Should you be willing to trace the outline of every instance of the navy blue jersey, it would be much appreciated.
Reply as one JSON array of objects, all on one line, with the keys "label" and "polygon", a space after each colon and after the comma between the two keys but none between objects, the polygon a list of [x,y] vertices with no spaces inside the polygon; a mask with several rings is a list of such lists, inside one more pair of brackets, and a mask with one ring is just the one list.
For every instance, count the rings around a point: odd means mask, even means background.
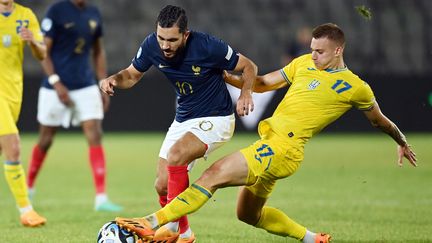
[{"label": "navy blue jersey", "polygon": [[132,64],[138,71],[143,72],[147,71],[152,65],[164,73],[174,87],[177,95],[178,106],[176,112],[176,121],[181,122],[194,118],[213,116],[226,116],[233,113],[233,107],[231,99],[225,83],[222,76],[223,70],[233,70],[237,64],[239,57],[237,53],[228,45],[221,40],[207,34],[195,31],[191,31],[187,41],[186,46],[173,60],[169,60],[164,57],[157,41],[156,33],[150,34],[142,43],[135,58],[133,59]]},{"label": "navy blue jersey", "polygon": [[[96,7],[87,4],[82,10],[75,5],[69,0],[54,3],[48,10],[46,16],[43,20],[41,26],[45,36],[52,38],[53,43],[50,56],[54,65],[55,72],[59,75],[62,82],[67,88],[71,90],[83,88],[95,84],[96,82],[90,63],[90,57],[91,49],[96,40],[102,36],[102,22],[100,13]],[[49,88],[53,88],[48,83],[45,77],[42,86]]]}]

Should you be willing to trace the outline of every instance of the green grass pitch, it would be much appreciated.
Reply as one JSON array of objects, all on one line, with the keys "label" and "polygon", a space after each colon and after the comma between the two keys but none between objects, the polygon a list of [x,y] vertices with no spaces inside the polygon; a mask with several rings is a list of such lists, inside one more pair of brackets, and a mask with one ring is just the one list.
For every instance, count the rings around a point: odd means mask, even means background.
[{"label": "green grass pitch", "polygon": [[[378,132],[372,134],[322,134],[312,139],[306,146],[304,163],[294,175],[279,182],[268,204],[283,210],[292,218],[314,231],[322,231],[332,233],[335,242],[432,242],[432,134],[408,134],[408,138],[418,157],[419,167],[415,168],[406,163],[401,169],[396,164],[396,147],[391,138]],[[37,192],[34,201],[35,208],[49,220],[45,227],[33,229],[21,227],[18,220],[18,214],[4,178],[0,184],[0,242],[95,242],[98,230],[103,224],[116,216],[133,217],[143,216],[158,209],[157,197],[153,187],[158,152],[164,133],[140,133],[128,134],[106,133],[104,140],[108,173],[107,180],[108,192],[112,200],[124,206],[125,210],[121,214],[93,212],[94,189],[87,154],[87,145],[82,134],[60,133],[57,138],[48,156],[36,185]],[[237,187],[219,190],[204,207],[189,218],[199,242],[296,242],[295,240],[272,235],[262,230],[251,227],[237,220],[235,214]],[[191,182],[217,158],[250,144],[257,139],[257,135],[237,133],[233,140],[212,154],[208,161],[200,160],[191,174]],[[23,134],[22,139],[22,160],[26,169],[31,149],[37,138],[34,134]]]}]

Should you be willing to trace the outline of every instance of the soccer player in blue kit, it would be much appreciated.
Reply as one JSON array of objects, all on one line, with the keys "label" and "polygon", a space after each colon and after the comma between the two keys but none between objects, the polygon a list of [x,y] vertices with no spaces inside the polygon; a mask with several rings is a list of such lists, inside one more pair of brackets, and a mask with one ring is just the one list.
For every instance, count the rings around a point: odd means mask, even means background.
[{"label": "soccer player in blue kit", "polygon": [[41,25],[45,36],[44,40],[47,46],[48,56],[41,64],[48,77],[43,80],[39,93],[38,104],[38,113],[37,117],[40,124],[39,139],[38,143],[34,146],[29,167],[28,184],[30,192],[34,191],[35,180],[58,129],[61,125],[66,128],[71,124],[75,126],[81,125],[89,146],[89,158],[92,170],[96,190],[95,205],[95,211],[119,211],[123,208],[109,201],[105,189],[105,158],[102,143],[102,120],[109,103],[109,96],[101,93],[96,83],[95,75],[91,68],[90,59],[91,55],[98,80],[106,77],[106,64],[105,53],[102,42],[102,36],[103,32],[101,15],[96,7],[88,4],[83,0],[66,0],[57,2],[50,7]]},{"label": "soccer player in blue kit", "polygon": [[[188,173],[188,165],[198,158],[205,157],[212,151],[226,142],[231,138],[234,130],[235,121],[232,102],[222,75],[224,70],[231,70],[241,72],[244,81],[236,109],[239,116],[247,115],[253,110],[252,87],[257,74],[257,67],[251,60],[233,50],[230,46],[219,39],[204,33],[188,30],[185,10],[177,6],[168,5],[160,11],[157,21],[157,30],[145,38],[130,66],[100,82],[100,87],[106,94],[114,95],[114,88],[127,89],[135,85],[152,65],[164,73],[176,90],[178,105],[175,118],[168,131],[160,150],[157,175],[155,186],[159,196],[159,201],[162,207],[186,189],[189,184]],[[169,242],[195,242],[195,237],[189,226],[186,217],[182,217],[176,222],[171,223],[159,229],[153,240],[169,240]]]}]

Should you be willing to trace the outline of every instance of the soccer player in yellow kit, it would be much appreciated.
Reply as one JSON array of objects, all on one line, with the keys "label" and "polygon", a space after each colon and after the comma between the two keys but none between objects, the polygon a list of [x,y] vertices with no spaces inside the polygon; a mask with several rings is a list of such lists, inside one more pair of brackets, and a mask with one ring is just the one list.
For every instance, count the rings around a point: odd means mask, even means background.
[{"label": "soccer player in yellow kit", "polygon": [[14,196],[21,215],[21,223],[25,226],[33,227],[43,225],[47,220],[34,211],[28,197],[28,191],[23,168],[19,160],[20,154],[20,143],[18,130],[16,125],[19,115],[22,101],[23,75],[22,67],[23,63],[23,51],[25,44],[30,46],[33,56],[40,60],[44,59],[46,55],[46,48],[42,40],[42,36],[37,19],[32,10],[15,3],[13,0],[0,0],[0,34],[2,42],[0,48],[0,152],[2,151],[5,157],[4,169],[5,177]]},{"label": "soccer player in yellow kit", "polygon": [[[336,24],[323,24],[313,30],[311,45],[311,53],[298,57],[282,69],[258,77],[254,89],[257,93],[289,86],[287,93],[271,117],[260,122],[259,129],[260,139],[250,146],[216,161],[197,181],[161,210],[142,218],[116,218],[117,224],[134,232],[143,239],[151,239],[155,229],[174,219],[197,210],[220,188],[231,186],[242,186],[238,199],[237,216],[241,221],[274,234],[292,237],[307,243],[314,242],[329,242],[331,238],[329,234],[313,233],[291,219],[284,213],[278,209],[265,205],[277,180],[290,176],[298,169],[303,158],[304,145],[314,135],[354,106],[364,113],[373,126],[390,135],[398,145],[399,165],[402,165],[403,157],[407,158],[413,166],[417,166],[415,153],[411,149],[405,137],[393,122],[382,114],[369,85],[348,69],[343,60],[345,40],[343,31]],[[226,81],[239,88],[242,82],[239,76],[227,74]]]}]

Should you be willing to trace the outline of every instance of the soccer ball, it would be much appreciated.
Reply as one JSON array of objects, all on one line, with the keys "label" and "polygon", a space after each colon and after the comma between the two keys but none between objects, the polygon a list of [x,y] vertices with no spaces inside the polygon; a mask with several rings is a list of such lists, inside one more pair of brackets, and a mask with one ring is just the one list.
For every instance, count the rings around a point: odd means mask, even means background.
[{"label": "soccer ball", "polygon": [[135,243],[135,238],[133,234],[122,229],[113,221],[111,221],[103,225],[99,231],[97,239],[97,243]]}]

